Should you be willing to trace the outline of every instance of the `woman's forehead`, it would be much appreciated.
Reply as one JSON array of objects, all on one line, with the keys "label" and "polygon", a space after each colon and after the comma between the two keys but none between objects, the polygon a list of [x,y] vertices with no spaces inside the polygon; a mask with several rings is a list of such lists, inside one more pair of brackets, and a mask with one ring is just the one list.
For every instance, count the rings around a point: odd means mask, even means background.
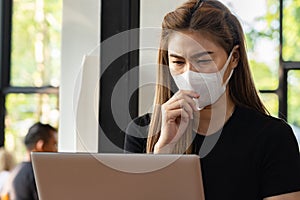
[{"label": "woman's forehead", "polygon": [[168,49],[169,54],[176,54],[184,56],[193,54],[196,52],[203,52],[207,51],[214,52],[218,51],[220,47],[211,39],[208,34],[200,33],[202,32],[189,31],[185,31],[183,32],[173,32],[169,38]]}]

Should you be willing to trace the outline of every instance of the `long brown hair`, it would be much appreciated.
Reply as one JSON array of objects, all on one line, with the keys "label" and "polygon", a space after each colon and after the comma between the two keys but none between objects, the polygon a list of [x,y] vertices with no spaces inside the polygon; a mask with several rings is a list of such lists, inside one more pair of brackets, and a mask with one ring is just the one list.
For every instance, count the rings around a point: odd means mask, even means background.
[{"label": "long brown hair", "polygon": [[[229,94],[235,105],[249,108],[265,114],[269,114],[259,97],[253,81],[249,66],[248,60],[246,52],[244,33],[242,28],[237,18],[233,15],[229,9],[220,2],[215,0],[206,0],[201,3],[197,0],[189,0],[174,11],[167,14],[162,23],[162,29],[160,47],[158,57],[157,82],[154,103],[154,111],[151,120],[150,127],[148,133],[147,148],[147,152],[153,152],[153,149],[160,135],[161,121],[161,112],[160,108],[173,94],[174,82],[171,76],[168,66],[169,65],[167,47],[169,37],[172,31],[178,31],[189,30],[200,31],[208,34],[229,54],[235,45],[239,45],[239,52],[240,56],[238,65],[235,70],[228,84],[229,90]],[[191,153],[191,124],[188,129],[179,142],[174,153]]]}]

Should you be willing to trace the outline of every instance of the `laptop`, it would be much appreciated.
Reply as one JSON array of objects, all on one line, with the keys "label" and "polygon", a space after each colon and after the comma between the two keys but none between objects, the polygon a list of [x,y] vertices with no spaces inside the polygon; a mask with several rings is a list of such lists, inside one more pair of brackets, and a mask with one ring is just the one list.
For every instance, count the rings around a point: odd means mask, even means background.
[{"label": "laptop", "polygon": [[200,158],[196,155],[174,155],[132,154],[117,154],[85,153],[56,153],[34,152],[31,155],[38,193],[40,200],[96,200],[98,199],[109,200],[181,200],[185,199],[192,200],[204,200],[204,195],[202,179],[200,167]]}]

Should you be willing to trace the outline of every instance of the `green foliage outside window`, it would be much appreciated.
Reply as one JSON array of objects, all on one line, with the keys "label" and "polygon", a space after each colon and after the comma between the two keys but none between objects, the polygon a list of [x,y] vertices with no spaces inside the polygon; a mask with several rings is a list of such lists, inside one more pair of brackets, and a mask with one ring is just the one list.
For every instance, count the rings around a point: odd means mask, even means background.
[{"label": "green foliage outside window", "polygon": [[[300,11],[300,0],[286,0],[282,2],[284,2],[284,6],[283,15],[284,15],[283,20],[283,60],[288,61],[300,61],[300,27],[299,23]],[[300,78],[299,75],[298,78]]]},{"label": "green foliage outside window", "polygon": [[[275,90],[278,86],[278,81],[279,77],[278,73],[279,59],[279,0],[267,0],[267,10],[266,15],[257,18],[257,22],[264,25],[262,29],[258,30],[251,28],[246,34],[248,47],[250,51],[255,51],[255,48],[262,40],[271,42],[278,45],[274,48],[274,52],[278,52],[278,56],[274,57],[269,63],[265,63],[256,61],[255,57],[250,60],[250,66],[251,66],[255,82],[259,90]],[[300,0],[284,0],[283,21],[283,60],[288,61],[300,61],[300,38],[300,26],[298,22],[300,17]],[[300,127],[300,75],[299,71],[290,71],[288,75],[288,120],[290,123]],[[278,116],[278,101],[274,100],[274,96],[266,98],[266,94],[261,94],[262,98],[267,107],[273,115]]]},{"label": "green foliage outside window", "polygon": [[62,1],[44,0],[13,0],[13,21],[12,44],[12,66],[11,85],[16,86],[29,86],[58,85],[60,66],[60,37],[61,23]]},{"label": "green foliage outside window", "polygon": [[289,122],[299,127],[300,127],[300,70],[296,71],[290,71],[288,75],[288,101],[289,105],[288,110],[288,116]]},{"label": "green foliage outside window", "polygon": [[[62,5],[62,0],[13,0],[12,37],[11,72],[11,85],[19,87],[28,87],[55,86],[59,86],[60,66],[60,57]],[[6,95],[5,143],[6,148],[14,152],[19,162],[24,158],[25,149],[23,139],[29,127],[35,122],[40,121],[44,123],[48,123],[55,127],[58,127],[58,95],[40,94],[25,94],[19,93]]]}]

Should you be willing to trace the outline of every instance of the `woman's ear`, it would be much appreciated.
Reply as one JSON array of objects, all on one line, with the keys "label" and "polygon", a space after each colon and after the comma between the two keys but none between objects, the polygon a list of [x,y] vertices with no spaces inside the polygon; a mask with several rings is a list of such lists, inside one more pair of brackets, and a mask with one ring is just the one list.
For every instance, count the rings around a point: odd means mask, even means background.
[{"label": "woman's ear", "polygon": [[44,141],[40,139],[41,140],[38,140],[35,146],[35,151],[40,152],[42,152],[44,148]]},{"label": "woman's ear", "polygon": [[231,67],[232,69],[236,67],[237,67],[238,64],[240,59],[239,45],[237,45],[233,48],[232,52],[231,63]]}]

